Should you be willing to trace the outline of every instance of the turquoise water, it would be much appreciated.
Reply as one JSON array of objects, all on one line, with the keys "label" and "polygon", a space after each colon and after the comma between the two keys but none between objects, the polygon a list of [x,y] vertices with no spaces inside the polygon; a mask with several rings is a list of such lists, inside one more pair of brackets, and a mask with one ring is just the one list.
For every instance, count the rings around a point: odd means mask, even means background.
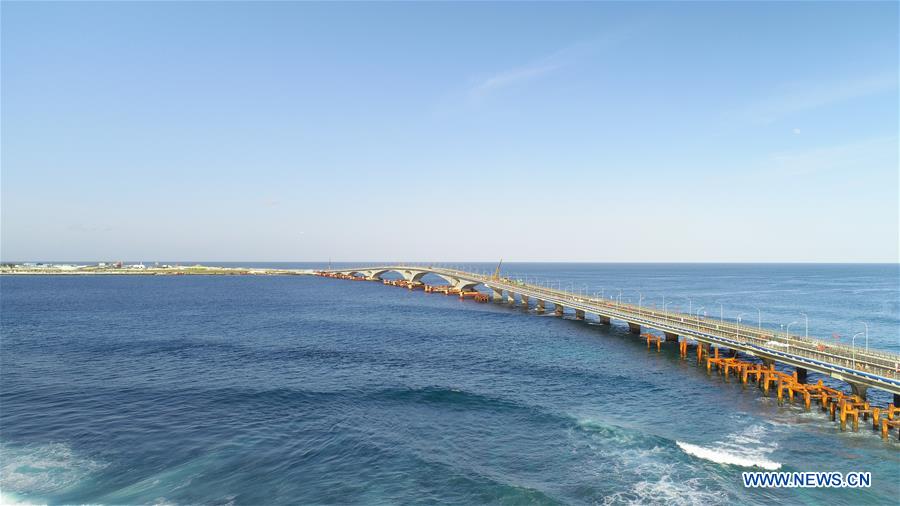
[{"label": "turquoise water", "polygon": [[[766,503],[895,504],[900,496],[900,442],[882,440],[864,425],[859,433],[843,432],[820,412],[777,403],[754,388],[724,382],[670,349],[657,354],[619,325],[610,327],[381,285],[310,277],[50,277],[32,276],[0,278],[2,349],[0,361],[0,486],[5,499],[32,503],[175,504],[475,504]],[[658,304],[662,296],[718,316],[720,300],[725,317],[755,321],[757,305],[767,327],[797,321],[791,332],[804,333],[802,311],[810,315],[809,335],[847,338],[869,324],[869,347],[900,351],[900,274],[896,265],[653,265],[513,264],[505,271],[560,280],[574,288],[611,293]],[[868,489],[745,490],[740,472],[778,467],[782,471],[872,471],[874,486]],[[875,402],[889,402],[884,392],[870,391]]]}]

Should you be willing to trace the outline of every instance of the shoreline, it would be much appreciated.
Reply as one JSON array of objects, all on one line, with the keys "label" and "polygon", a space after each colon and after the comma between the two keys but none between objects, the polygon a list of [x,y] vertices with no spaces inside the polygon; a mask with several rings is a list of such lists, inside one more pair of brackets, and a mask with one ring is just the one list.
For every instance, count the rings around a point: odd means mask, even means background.
[{"label": "shoreline", "polygon": [[313,274],[312,269],[276,269],[208,267],[204,266],[193,266],[189,267],[132,269],[124,268],[88,268],[65,270],[48,268],[38,269],[8,268],[0,269],[0,276],[83,276],[88,275],[111,276],[165,276],[198,275],[239,276],[266,276],[285,275],[296,276]]}]

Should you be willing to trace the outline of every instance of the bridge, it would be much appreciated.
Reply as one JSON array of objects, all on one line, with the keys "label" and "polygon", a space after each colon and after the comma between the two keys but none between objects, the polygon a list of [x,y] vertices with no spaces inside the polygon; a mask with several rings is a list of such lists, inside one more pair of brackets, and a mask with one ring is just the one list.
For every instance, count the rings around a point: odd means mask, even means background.
[{"label": "bridge", "polygon": [[543,312],[551,306],[556,315],[562,316],[567,309],[574,312],[576,319],[585,319],[587,315],[595,315],[601,323],[610,324],[612,320],[626,322],[631,333],[640,334],[642,327],[662,332],[666,341],[678,341],[679,337],[693,340],[708,351],[710,346],[733,350],[758,358],[765,364],[781,363],[795,367],[800,379],[804,383],[808,371],[814,371],[848,383],[854,395],[865,399],[867,388],[872,387],[894,393],[894,406],[900,406],[900,354],[841,345],[776,331],[759,325],[754,326],[686,313],[599,298],[529,283],[520,279],[490,275],[434,266],[389,265],[347,269],[333,269],[316,271],[323,274],[345,275],[379,282],[387,272],[397,273],[412,286],[422,283],[422,278],[430,274],[440,277],[451,287],[464,292],[484,286],[494,302],[521,306]]}]

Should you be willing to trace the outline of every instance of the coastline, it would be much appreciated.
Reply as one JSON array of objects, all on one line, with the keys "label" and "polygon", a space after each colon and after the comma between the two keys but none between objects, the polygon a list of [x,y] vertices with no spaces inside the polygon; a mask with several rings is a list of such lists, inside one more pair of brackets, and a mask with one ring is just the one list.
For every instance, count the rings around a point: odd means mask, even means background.
[{"label": "coastline", "polygon": [[286,269],[231,267],[211,267],[199,265],[184,267],[148,268],[139,269],[121,268],[103,268],[89,267],[77,269],[31,268],[0,268],[0,275],[74,276],[94,275],[111,276],[125,276],[132,275],[143,276],[158,275],[167,276],[190,275],[228,275],[233,276],[237,275],[244,276],[310,275],[314,272],[310,269]]}]

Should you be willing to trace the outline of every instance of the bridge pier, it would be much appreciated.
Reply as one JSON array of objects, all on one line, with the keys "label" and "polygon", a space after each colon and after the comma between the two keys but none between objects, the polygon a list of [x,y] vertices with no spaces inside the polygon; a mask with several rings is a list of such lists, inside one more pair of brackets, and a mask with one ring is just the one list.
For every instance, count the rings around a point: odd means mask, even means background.
[{"label": "bridge pier", "polygon": [[[849,384],[855,397],[866,398],[868,386],[891,391],[895,407],[900,405],[900,391],[895,380],[897,358],[886,360],[870,360],[858,357],[853,350],[836,346],[825,355],[821,344],[816,352],[807,346],[789,346],[790,338],[785,338],[785,345],[776,335],[741,326],[740,337],[757,336],[748,342],[732,339],[737,333],[731,325],[720,326],[688,314],[677,312],[670,314],[666,308],[664,321],[659,311],[616,304],[616,312],[610,313],[611,306],[608,302],[583,298],[578,303],[579,309],[569,308],[577,320],[584,320],[587,312],[597,314],[599,322],[609,324],[611,318],[602,314],[616,314],[616,320],[628,323],[629,332],[640,334],[642,327],[655,328],[665,334],[665,341],[678,342],[681,357],[685,359],[689,345],[700,342],[696,349],[699,362],[708,357],[722,359],[728,355],[736,359],[739,351],[762,361],[764,368],[747,362],[737,361],[744,370],[756,375],[758,384],[768,393],[774,381],[788,382],[788,389],[796,381],[803,393],[812,395],[814,387],[810,385],[809,371],[841,379]],[[550,308],[545,308],[548,301],[538,299],[543,296],[553,297],[554,313],[563,317],[565,310],[564,301],[575,300],[561,290],[552,290],[503,278],[498,279],[452,269],[405,265],[388,265],[355,269],[336,269],[316,270],[310,273],[328,278],[358,280],[383,281],[385,285],[402,286],[410,290],[422,289],[424,276],[433,275],[443,279],[451,289],[462,291],[464,299],[473,296],[480,302],[486,301],[484,295],[472,293],[475,287],[488,287],[484,292],[495,302],[509,303],[514,307],[518,305],[517,296],[526,310],[530,307],[530,297],[521,292],[533,293],[537,304],[536,311],[542,313]],[[776,362],[782,363],[782,367],[795,364],[793,378],[786,376],[775,370]],[[855,415],[854,409],[864,416],[869,411],[848,404],[849,415]],[[727,361],[724,370],[727,374],[733,361]],[[445,292],[449,290],[434,286],[436,292]],[[705,322],[705,331],[700,330],[701,322]],[[707,342],[722,343],[710,346]],[[394,278],[401,275],[403,281]]]},{"label": "bridge pier", "polygon": [[864,400],[866,399],[867,391],[868,386],[866,385],[854,383],[850,383],[851,389],[852,394],[856,395]]}]

